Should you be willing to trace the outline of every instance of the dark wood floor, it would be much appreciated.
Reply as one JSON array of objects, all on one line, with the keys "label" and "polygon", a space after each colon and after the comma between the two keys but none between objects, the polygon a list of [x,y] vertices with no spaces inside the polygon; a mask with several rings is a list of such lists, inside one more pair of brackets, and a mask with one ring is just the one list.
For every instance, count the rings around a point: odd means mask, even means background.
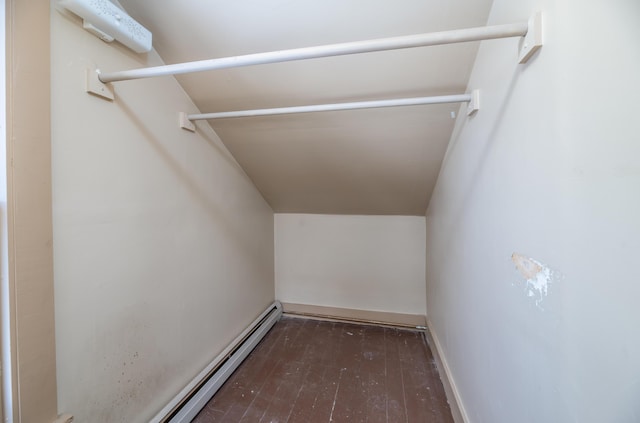
[{"label": "dark wood floor", "polygon": [[421,332],[393,328],[283,317],[193,421],[197,423],[214,422],[448,422],[453,422],[441,381],[431,353]]}]

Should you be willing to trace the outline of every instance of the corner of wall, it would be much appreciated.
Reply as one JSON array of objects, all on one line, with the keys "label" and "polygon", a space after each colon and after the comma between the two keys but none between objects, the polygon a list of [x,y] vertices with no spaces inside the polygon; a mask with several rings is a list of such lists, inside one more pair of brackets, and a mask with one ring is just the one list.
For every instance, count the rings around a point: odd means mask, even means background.
[{"label": "corner of wall", "polygon": [[450,408],[453,418],[455,423],[470,423],[463,405],[461,397],[454,380],[445,355],[440,342],[435,332],[432,324],[427,316],[427,328],[425,331],[425,335],[427,342],[436,361],[437,366]]},{"label": "corner of wall", "polygon": [[5,418],[23,422],[49,422],[57,417],[56,363],[53,281],[50,103],[50,0],[29,1],[9,0],[6,4],[6,70],[7,108],[6,112],[7,142],[7,175],[8,283],[8,299],[11,354],[10,360],[3,359],[3,363],[11,362],[12,405],[6,404]]}]

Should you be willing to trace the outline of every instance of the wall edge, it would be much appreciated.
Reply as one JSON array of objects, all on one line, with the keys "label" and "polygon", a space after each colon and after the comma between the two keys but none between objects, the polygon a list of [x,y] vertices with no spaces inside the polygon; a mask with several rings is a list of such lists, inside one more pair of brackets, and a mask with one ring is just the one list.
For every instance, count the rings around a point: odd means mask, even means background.
[{"label": "wall edge", "polygon": [[433,326],[429,318],[427,318],[427,328],[425,332],[425,337],[435,359],[436,363],[451,411],[455,423],[471,423],[464,408],[459,391],[452,376],[451,371],[438,338],[433,330]]},{"label": "wall edge", "polygon": [[405,314],[401,313],[343,308],[305,304],[301,304],[282,302],[283,309],[285,313],[296,314],[305,316],[341,319],[370,323],[416,327],[424,327],[426,323],[426,316],[417,314]]}]

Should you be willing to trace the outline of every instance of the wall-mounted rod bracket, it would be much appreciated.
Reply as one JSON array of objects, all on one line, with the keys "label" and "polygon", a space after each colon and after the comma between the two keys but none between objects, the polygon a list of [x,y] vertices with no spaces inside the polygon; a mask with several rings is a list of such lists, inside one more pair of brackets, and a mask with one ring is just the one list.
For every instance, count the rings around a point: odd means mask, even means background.
[{"label": "wall-mounted rod bracket", "polygon": [[520,40],[519,63],[522,64],[526,63],[533,54],[543,45],[542,32],[543,32],[542,25],[542,12],[535,12],[530,18],[528,22],[528,29],[526,35]]},{"label": "wall-mounted rod bracket", "polygon": [[351,110],[390,107],[424,105],[428,104],[469,103],[468,115],[475,113],[479,107],[479,91],[475,90],[470,94],[464,94],[441,96],[407,98],[356,102],[312,105],[264,109],[245,110],[196,114],[187,114],[181,111],[179,115],[181,128],[192,131],[189,125],[193,125],[192,121],[201,120],[265,116],[333,111]]},{"label": "wall-mounted rod bracket", "polygon": [[191,132],[195,132],[196,130],[195,124],[190,120],[189,119],[187,113],[183,112],[179,112],[179,124],[180,128],[184,129]]},{"label": "wall-mounted rod bracket", "polygon": [[100,71],[95,68],[86,68],[85,73],[85,91],[89,93],[107,100],[113,101],[115,97],[114,94],[114,90],[112,84],[103,82],[99,79]]},{"label": "wall-mounted rod bracket", "polygon": [[480,97],[479,90],[476,89],[471,92],[470,99],[467,106],[467,115],[469,116],[473,115],[479,110],[480,106]]}]

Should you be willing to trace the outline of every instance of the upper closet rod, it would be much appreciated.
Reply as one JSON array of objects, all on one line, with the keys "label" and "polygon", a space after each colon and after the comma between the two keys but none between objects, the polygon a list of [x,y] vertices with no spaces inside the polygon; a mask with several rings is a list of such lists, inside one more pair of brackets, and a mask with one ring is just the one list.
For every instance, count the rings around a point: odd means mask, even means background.
[{"label": "upper closet rod", "polygon": [[[533,18],[528,22],[499,25],[404,36],[311,47],[293,49],[206,60],[106,73],[100,73],[97,78],[103,83],[195,72],[219,69],[299,60],[389,50],[428,46],[511,37],[524,37],[532,30]],[[527,46],[526,39],[523,47],[527,52],[520,51],[520,61],[523,62],[523,55],[527,55],[524,62],[536,48],[531,45]]]}]

